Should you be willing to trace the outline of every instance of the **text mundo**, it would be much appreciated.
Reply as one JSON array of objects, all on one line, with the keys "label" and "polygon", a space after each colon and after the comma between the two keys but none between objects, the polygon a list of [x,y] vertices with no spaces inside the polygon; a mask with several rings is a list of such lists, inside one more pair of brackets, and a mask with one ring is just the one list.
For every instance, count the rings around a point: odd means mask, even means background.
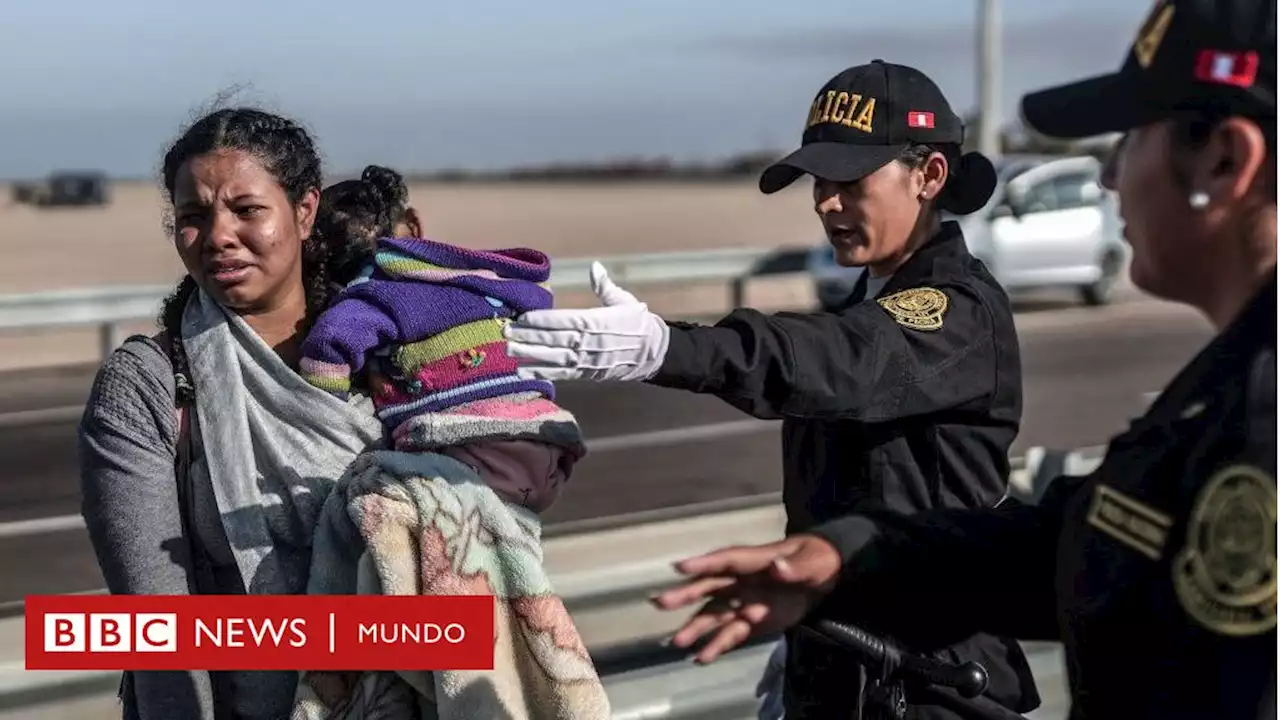
[{"label": "text mundo", "polygon": [[453,644],[459,644],[465,641],[466,635],[465,627],[457,623],[440,624],[428,622],[414,623],[359,623],[358,640],[361,644],[367,643],[396,645],[405,643],[424,644],[436,644],[442,642]]}]

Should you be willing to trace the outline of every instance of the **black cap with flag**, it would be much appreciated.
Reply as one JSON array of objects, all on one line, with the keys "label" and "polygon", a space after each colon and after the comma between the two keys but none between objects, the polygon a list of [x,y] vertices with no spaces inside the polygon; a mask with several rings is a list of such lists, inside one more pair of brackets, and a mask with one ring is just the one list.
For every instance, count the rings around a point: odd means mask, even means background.
[{"label": "black cap with flag", "polygon": [[911,143],[939,144],[964,142],[964,126],[936,84],[920,71],[910,67],[874,60],[868,64],[846,69],[827,82],[812,102],[805,125],[801,148],[766,169],[760,178],[759,187],[763,193],[773,193],[786,187],[805,173],[827,180],[838,182],[855,182],[895,159]]},{"label": "black cap with flag", "polygon": [[1080,138],[1123,131],[1169,118],[1183,110],[1207,109],[1262,119],[1275,117],[1276,0],[1158,0],[1142,25],[1121,68],[1116,72],[1028,94],[1022,100],[1022,116],[1027,125],[1044,135],[1062,138]]}]

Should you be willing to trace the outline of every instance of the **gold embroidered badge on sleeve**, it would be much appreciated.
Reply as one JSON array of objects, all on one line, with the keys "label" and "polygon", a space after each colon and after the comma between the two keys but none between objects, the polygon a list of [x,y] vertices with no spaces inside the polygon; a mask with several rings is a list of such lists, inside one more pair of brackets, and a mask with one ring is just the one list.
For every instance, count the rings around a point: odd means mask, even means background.
[{"label": "gold embroidered badge on sleeve", "polygon": [[1277,497],[1275,480],[1261,469],[1247,465],[1233,465],[1215,474],[1200,492],[1189,517],[1185,545],[1173,563],[1173,582],[1176,595],[1187,614],[1204,627],[1219,634],[1239,637],[1259,634],[1275,628],[1277,619],[1276,535],[1277,525]]},{"label": "gold embroidered badge on sleeve", "polygon": [[943,317],[948,307],[948,298],[943,292],[934,288],[923,287],[905,290],[876,300],[889,313],[894,320],[903,326],[918,330],[931,331],[940,329],[943,325]]}]

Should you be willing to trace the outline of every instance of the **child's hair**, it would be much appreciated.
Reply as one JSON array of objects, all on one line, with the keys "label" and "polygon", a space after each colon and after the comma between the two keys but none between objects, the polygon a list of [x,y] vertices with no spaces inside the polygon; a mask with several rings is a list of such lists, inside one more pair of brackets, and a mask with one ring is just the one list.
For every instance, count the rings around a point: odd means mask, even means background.
[{"label": "child's hair", "polygon": [[397,225],[407,220],[408,202],[408,187],[402,175],[391,169],[371,164],[364,169],[360,179],[343,181],[323,189],[314,227],[331,249],[329,275],[331,281],[343,286],[356,278],[371,256],[378,238],[394,236]]}]

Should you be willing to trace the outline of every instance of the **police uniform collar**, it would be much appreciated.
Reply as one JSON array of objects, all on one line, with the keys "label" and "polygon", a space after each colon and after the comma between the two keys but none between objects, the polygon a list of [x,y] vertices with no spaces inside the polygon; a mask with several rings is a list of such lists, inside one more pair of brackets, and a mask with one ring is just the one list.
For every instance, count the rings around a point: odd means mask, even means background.
[{"label": "police uniform collar", "polygon": [[936,270],[936,262],[942,259],[967,256],[968,251],[959,223],[954,221],[944,221],[936,233],[922,244],[894,274],[881,290],[882,296],[901,290],[936,281],[938,274]]},{"label": "police uniform collar", "polygon": [[1268,278],[1228,329],[1240,328],[1243,334],[1263,336],[1269,331],[1270,343],[1274,348],[1276,335],[1277,311],[1277,271],[1273,267]]},{"label": "police uniform collar", "polygon": [[1216,335],[1184,368],[1168,385],[1136,425],[1161,424],[1181,417],[1189,402],[1201,393],[1200,386],[1204,378],[1236,375],[1247,371],[1248,363],[1262,350],[1276,348],[1277,307],[1277,279],[1274,269],[1269,278],[1233,322]]}]

